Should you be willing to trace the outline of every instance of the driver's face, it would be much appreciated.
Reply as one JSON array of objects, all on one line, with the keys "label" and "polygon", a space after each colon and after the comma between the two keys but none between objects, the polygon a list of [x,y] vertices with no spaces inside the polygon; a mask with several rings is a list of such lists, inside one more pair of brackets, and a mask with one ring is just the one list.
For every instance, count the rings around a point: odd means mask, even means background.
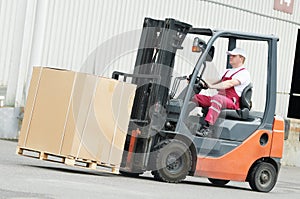
[{"label": "driver's face", "polygon": [[229,57],[229,61],[230,65],[234,68],[241,66],[243,63],[243,57],[239,55],[230,55]]}]

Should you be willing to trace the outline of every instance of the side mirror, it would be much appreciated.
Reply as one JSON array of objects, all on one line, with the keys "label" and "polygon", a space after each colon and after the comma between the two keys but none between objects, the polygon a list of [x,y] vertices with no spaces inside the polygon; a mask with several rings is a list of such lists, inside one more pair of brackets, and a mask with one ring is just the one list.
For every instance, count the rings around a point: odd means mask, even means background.
[{"label": "side mirror", "polygon": [[206,49],[206,45],[207,46],[205,41],[197,37],[195,37],[193,42],[192,51],[193,52],[198,52],[198,53],[202,52]]},{"label": "side mirror", "polygon": [[215,48],[213,45],[210,49],[206,58],[206,61],[211,62],[212,61],[214,56]]}]

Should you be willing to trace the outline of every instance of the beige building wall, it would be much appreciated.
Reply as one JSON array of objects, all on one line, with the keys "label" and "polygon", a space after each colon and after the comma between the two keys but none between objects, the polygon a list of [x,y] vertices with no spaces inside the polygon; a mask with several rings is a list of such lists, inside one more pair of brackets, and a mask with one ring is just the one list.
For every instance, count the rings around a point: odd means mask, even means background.
[{"label": "beige building wall", "polygon": [[[216,0],[121,0],[31,0],[0,0],[0,53],[0,88],[5,91],[5,101],[7,105],[24,106],[32,68],[35,64],[100,74],[104,76],[109,76],[113,70],[132,71],[134,64],[139,37],[144,17],[148,17],[160,19],[169,18],[174,18],[191,24],[195,27],[205,27],[219,29],[226,29],[267,34],[276,34],[280,39],[278,50],[278,104],[276,112],[286,118],[288,103],[297,34],[300,23],[300,1],[294,1],[293,15],[274,10],[274,0],[264,1],[256,0],[250,1]],[[247,64],[252,74],[259,72],[259,60],[262,60],[264,55],[257,53],[256,49],[250,45],[243,46],[249,51],[250,58]],[[258,108],[262,107],[263,96],[254,95],[254,100]],[[180,74],[190,74],[190,68],[182,67],[176,71]],[[183,59],[177,63],[187,64],[188,60]],[[265,82],[256,82],[257,86]],[[218,59],[214,65],[219,66]]]}]

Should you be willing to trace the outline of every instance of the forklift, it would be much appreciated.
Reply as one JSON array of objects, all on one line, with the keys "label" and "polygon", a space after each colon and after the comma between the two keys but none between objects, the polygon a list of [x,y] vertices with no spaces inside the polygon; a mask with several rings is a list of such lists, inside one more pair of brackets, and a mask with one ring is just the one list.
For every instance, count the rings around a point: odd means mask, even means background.
[{"label": "forklift", "polygon": [[[224,186],[230,181],[248,182],[252,190],[260,192],[269,192],[275,186],[280,168],[283,149],[284,131],[284,120],[279,116],[275,115],[276,97],[277,43],[279,39],[272,35],[263,35],[233,31],[214,30],[205,28],[195,28],[191,25],[171,18],[161,20],[145,18],[133,73],[114,71],[111,77],[120,81],[130,81],[138,86],[136,92],[123,153],[121,165],[119,172],[123,175],[136,177],[149,170],[156,180],[173,183],[177,183],[189,176],[207,177],[211,183],[220,186]],[[197,106],[191,100],[194,94],[201,92],[205,89],[199,82],[204,81],[203,74],[208,67],[207,63],[213,60],[216,49],[214,45],[219,38],[228,41],[227,50],[233,50],[239,41],[257,41],[266,43],[268,51],[266,86],[266,101],[264,110],[260,112],[251,110],[252,85],[247,86],[244,90],[241,97],[241,106],[239,110],[223,109],[213,129],[213,134],[207,137],[198,137],[195,132],[201,127],[201,121],[205,115],[205,109],[202,110],[203,115],[189,115],[190,111]],[[198,52],[197,61],[189,76],[173,77],[176,52],[183,49],[182,44],[188,34],[196,35],[192,43],[192,52]],[[189,79],[188,85],[178,93],[178,84]],[[224,69],[230,67],[228,59]],[[209,38],[207,42],[202,37]]]}]

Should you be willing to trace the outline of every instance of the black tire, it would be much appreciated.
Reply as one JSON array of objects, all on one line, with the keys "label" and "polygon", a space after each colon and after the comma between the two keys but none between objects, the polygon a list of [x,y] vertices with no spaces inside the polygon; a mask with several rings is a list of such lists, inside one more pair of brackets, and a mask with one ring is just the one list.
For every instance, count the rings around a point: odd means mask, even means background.
[{"label": "black tire", "polygon": [[260,192],[268,192],[272,190],[275,185],[277,181],[277,172],[275,168],[272,164],[265,162],[261,162],[254,166],[250,173],[249,180],[249,184],[252,189],[252,190]]},{"label": "black tire", "polygon": [[185,179],[189,172],[191,168],[192,162],[192,156],[188,146],[183,142],[179,140],[167,140],[161,144],[155,153],[156,154],[153,161],[155,162],[155,169],[152,173],[155,179],[161,181],[173,183],[177,183]]},{"label": "black tire", "polygon": [[216,185],[223,186],[230,182],[230,180],[225,180],[210,178],[207,179],[213,184]]}]

